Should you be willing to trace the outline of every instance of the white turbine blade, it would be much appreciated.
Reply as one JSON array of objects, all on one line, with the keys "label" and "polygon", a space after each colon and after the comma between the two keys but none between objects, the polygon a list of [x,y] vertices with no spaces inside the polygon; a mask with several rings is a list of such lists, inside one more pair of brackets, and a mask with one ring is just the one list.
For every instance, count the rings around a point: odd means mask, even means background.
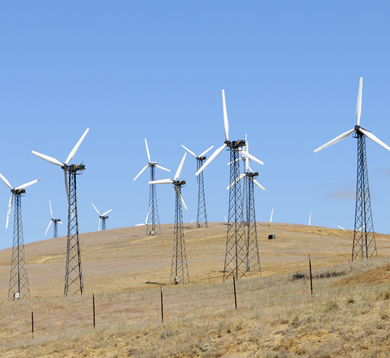
[{"label": "white turbine blade", "polygon": [[133,226],[145,226],[147,224],[141,223],[143,224],[137,224]]},{"label": "white turbine blade", "polygon": [[361,109],[362,107],[362,91],[363,81],[363,77],[360,78],[359,89],[357,103],[356,113],[357,119],[357,125],[360,126]]},{"label": "white turbine blade", "polygon": [[352,129],[342,134],[320,147],[315,150],[314,149],[314,154],[315,153],[321,150],[326,148],[327,147],[336,143],[346,138],[355,131],[355,128]]},{"label": "white turbine blade", "polygon": [[338,228],[342,230],[346,230],[346,229],[340,226],[337,226]]},{"label": "white turbine blade", "polygon": [[188,210],[183,198],[177,187],[175,185],[174,189],[175,188],[176,193],[180,200],[182,204],[186,211],[187,210]]},{"label": "white turbine blade", "polygon": [[52,157],[46,155],[33,151],[32,150],[32,154],[33,154],[51,163],[59,166],[63,166],[65,164],[63,163],[62,163],[56,159]]},{"label": "white turbine blade", "polygon": [[62,224],[64,224],[60,221],[59,221],[56,223]]},{"label": "white turbine blade", "polygon": [[52,220],[50,220],[49,224],[45,233],[45,237],[49,229],[52,222]]},{"label": "white turbine blade", "polygon": [[101,221],[101,217],[99,217],[99,222],[98,231],[100,231]]},{"label": "white turbine blade", "polygon": [[43,179],[41,178],[33,181],[31,181],[29,182],[19,186],[16,188],[14,189],[18,190],[21,189],[25,189],[30,186],[36,183],[41,180]]},{"label": "white turbine blade", "polygon": [[214,145],[212,146],[205,151],[201,154],[200,153],[199,157],[203,157],[204,155],[214,147]]},{"label": "white turbine blade", "polygon": [[12,192],[10,199],[8,207],[7,215],[6,224],[6,230],[8,227],[8,225],[11,212],[12,205],[13,199],[13,194]]},{"label": "white turbine blade", "polygon": [[86,130],[75,146],[70,153],[65,163],[67,165],[72,158],[73,158],[81,144],[87,134],[89,130],[89,128],[86,129]]},{"label": "white turbine blade", "polygon": [[198,176],[213,160],[226,148],[227,144],[225,142],[225,144],[216,150],[208,159],[203,165],[196,173],[196,176]]},{"label": "white turbine blade", "polygon": [[52,211],[51,202],[49,199],[49,203],[50,209],[51,219],[53,219]]},{"label": "white turbine blade", "polygon": [[173,180],[169,179],[163,179],[161,180],[149,181],[149,184],[172,184],[173,182]]},{"label": "white turbine blade", "polygon": [[180,176],[184,163],[187,153],[184,153],[184,155],[179,166],[174,178],[174,181],[178,179]]},{"label": "white turbine blade", "polygon": [[166,171],[168,172],[172,171],[170,170],[165,168],[159,165],[155,164],[155,167]]},{"label": "white turbine blade", "polygon": [[228,163],[226,164],[229,165],[230,165],[237,161],[242,160],[240,159],[244,159],[240,157],[236,159],[235,160]]},{"label": "white turbine blade", "polygon": [[311,224],[311,212],[310,210],[309,221],[308,225],[310,226]]},{"label": "white turbine blade", "polygon": [[145,139],[145,143],[148,160],[149,163],[151,161],[150,157],[150,153],[148,147],[146,137]]},{"label": "white turbine blade", "polygon": [[265,188],[258,182],[254,179],[252,179],[253,183],[261,189],[265,191]]},{"label": "white turbine blade", "polygon": [[138,174],[133,180],[134,181],[146,170],[149,165],[148,163]]},{"label": "white turbine blade", "polygon": [[100,214],[96,207],[95,207],[93,203],[92,204],[92,205],[99,216],[100,216]]},{"label": "white turbine blade", "polygon": [[234,180],[227,188],[227,190],[228,190],[235,185],[241,180],[245,177],[245,173],[242,173],[239,177]]},{"label": "white turbine blade", "polygon": [[270,222],[272,222],[273,215],[274,209],[273,207],[272,209],[270,218]]},{"label": "white turbine blade", "polygon": [[225,95],[224,89],[223,88],[222,92],[223,110],[224,122],[225,138],[227,142],[229,139],[229,128],[227,112],[226,106]]},{"label": "white turbine blade", "polygon": [[100,216],[104,216],[113,210],[111,209],[107,211]]},{"label": "white turbine blade", "polygon": [[374,135],[373,134],[366,131],[361,128],[359,128],[359,131],[365,135],[370,139],[381,146],[389,151],[390,151],[390,147],[385,144],[385,143],[380,140]]},{"label": "white turbine blade", "polygon": [[263,165],[264,163],[249,153],[243,150],[242,149],[239,153],[243,156],[252,160],[259,164]]},{"label": "white turbine blade", "polygon": [[181,145],[183,148],[193,156],[196,158],[198,157],[190,150],[183,145]]},{"label": "white turbine blade", "polygon": [[149,215],[150,213],[151,207],[149,207],[149,209],[145,222],[145,226],[148,222]]},{"label": "white turbine blade", "polygon": [[0,177],[3,181],[12,191],[13,188],[12,187],[6,178],[0,173]]},{"label": "white turbine blade", "polygon": [[65,187],[66,189],[67,199],[69,203],[69,186],[68,182],[67,173],[66,169],[63,169],[64,175]]}]

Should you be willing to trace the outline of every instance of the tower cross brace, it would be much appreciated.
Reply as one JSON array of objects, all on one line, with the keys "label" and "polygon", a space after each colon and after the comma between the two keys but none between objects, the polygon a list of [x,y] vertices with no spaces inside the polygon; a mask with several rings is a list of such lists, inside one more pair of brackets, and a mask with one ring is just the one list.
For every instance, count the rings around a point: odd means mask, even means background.
[{"label": "tower cross brace", "polygon": [[14,215],[13,238],[13,242],[11,266],[10,278],[8,296],[9,300],[13,299],[30,298],[30,293],[26,265],[22,220],[21,199],[22,195],[25,194],[25,189],[21,190],[13,189],[12,191],[14,195]]},{"label": "tower cross brace", "polygon": [[78,222],[77,201],[77,196],[76,179],[77,175],[82,173],[82,171],[86,169],[84,165],[71,165],[62,167],[68,172],[68,222],[67,245],[65,276],[65,280],[64,295],[81,293],[79,294],[83,294],[84,290],[82,272]]},{"label": "tower cross brace", "polygon": [[[157,197],[156,184],[149,184],[149,206],[150,210],[147,222],[147,230],[146,235],[157,235],[161,234],[161,230],[160,226],[158,208]],[[155,181],[155,165],[150,163],[150,181]]]},{"label": "tower cross brace", "polygon": [[355,216],[354,233],[352,253],[352,261],[357,260],[369,259],[377,255],[376,243],[375,239],[370,197],[366,151],[366,137],[359,131],[355,131],[355,138],[357,138],[357,173],[356,196]]}]

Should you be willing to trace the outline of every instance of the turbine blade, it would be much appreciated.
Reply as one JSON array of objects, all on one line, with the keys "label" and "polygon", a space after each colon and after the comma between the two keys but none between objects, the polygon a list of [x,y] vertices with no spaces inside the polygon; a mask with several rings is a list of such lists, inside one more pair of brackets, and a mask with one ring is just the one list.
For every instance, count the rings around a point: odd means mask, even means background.
[{"label": "turbine blade", "polygon": [[172,171],[161,166],[156,164],[155,167],[169,172]]},{"label": "turbine blade", "polygon": [[32,150],[32,154],[33,154],[51,163],[62,167],[65,164],[63,163],[62,163],[56,159],[52,157],[46,155],[33,151]]},{"label": "turbine blade", "polygon": [[8,207],[7,215],[6,224],[6,230],[8,227],[8,225],[11,211],[13,199],[13,194],[12,192],[10,199]]},{"label": "turbine blade", "polygon": [[201,157],[202,157],[209,151],[214,147],[214,145],[212,146],[205,151],[198,156]]},{"label": "turbine blade", "polygon": [[146,170],[149,165],[148,163],[138,174],[133,180],[134,181]]},{"label": "turbine blade", "polygon": [[145,139],[145,143],[148,160],[149,163],[151,161],[150,157],[150,153],[148,147],[146,137]]},{"label": "turbine blade", "polygon": [[342,230],[346,230],[346,229],[340,226],[336,226]]},{"label": "turbine blade", "polygon": [[49,229],[52,222],[52,220],[50,220],[49,224],[45,233],[45,237]]},{"label": "turbine blade", "polygon": [[145,225],[147,225],[150,212],[151,208],[150,206],[149,209],[145,222]]},{"label": "turbine blade", "polygon": [[65,163],[67,165],[72,158],[73,158],[77,151],[83,141],[89,130],[89,128],[88,127],[77,143],[70,153]]},{"label": "turbine blade", "polygon": [[99,216],[99,222],[98,231],[100,231],[101,223],[101,219]]},{"label": "turbine blade", "polygon": [[246,176],[245,175],[243,172],[239,177],[234,180],[227,188],[227,190],[228,190],[235,185]]},{"label": "turbine blade", "polygon": [[149,181],[149,184],[172,184],[173,182],[173,180],[169,179],[163,179],[161,180]]},{"label": "turbine blade", "polygon": [[147,224],[141,223],[143,224],[137,224],[133,226],[145,226]]},{"label": "turbine blade", "polygon": [[272,208],[270,220],[271,223],[272,221],[273,215],[274,209],[275,208]]},{"label": "turbine blade", "polygon": [[100,216],[104,216],[113,210],[111,209],[107,211]]},{"label": "turbine blade", "polygon": [[53,219],[52,211],[51,202],[49,199],[49,203],[50,209],[51,219]]},{"label": "turbine blade", "polygon": [[184,155],[179,166],[174,178],[174,181],[178,179],[180,176],[184,163],[187,153],[184,153]]},{"label": "turbine blade", "polygon": [[63,169],[64,175],[65,185],[67,197],[68,202],[69,204],[69,186],[68,182],[67,173],[66,169]]},{"label": "turbine blade", "polygon": [[390,151],[390,147],[385,144],[385,143],[380,140],[374,135],[373,134],[366,131],[361,128],[359,128],[359,131],[365,135],[370,139],[381,146],[389,151]]},{"label": "turbine blade", "polygon": [[244,159],[240,157],[236,159],[235,160],[228,163],[226,164],[229,165],[230,165],[239,160]]},{"label": "turbine blade", "polygon": [[254,179],[252,179],[254,184],[257,186],[261,189],[265,191],[265,188],[258,182]]},{"label": "turbine blade", "polygon": [[3,181],[12,191],[13,188],[12,187],[6,178],[0,173],[0,177]]},{"label": "turbine blade", "polygon": [[247,152],[243,150],[242,149],[239,153],[243,156],[252,160],[259,164],[263,165],[264,163],[252,155]]},{"label": "turbine blade", "polygon": [[311,212],[310,210],[309,221],[308,225],[310,226],[311,224]]},{"label": "turbine blade", "polygon": [[56,223],[62,224],[64,224],[60,221],[59,221]]},{"label": "turbine blade", "polygon": [[223,150],[227,146],[226,142],[225,144],[216,150],[208,159],[203,165],[196,173],[196,177],[197,176],[213,161]]},{"label": "turbine blade", "polygon": [[196,158],[198,157],[190,150],[183,145],[181,145],[183,148],[193,156]]},{"label": "turbine blade", "polygon": [[354,128],[350,130],[344,133],[343,133],[337,137],[320,147],[315,150],[314,149],[314,154],[315,153],[321,150],[326,148],[327,147],[336,143],[346,138],[355,131],[355,128]]},{"label": "turbine blade", "polygon": [[43,179],[41,178],[33,181],[31,181],[29,182],[19,186],[16,188],[14,189],[18,190],[21,189],[25,189],[30,186],[36,183],[41,180]]},{"label": "turbine blade", "polygon": [[222,92],[223,110],[224,122],[225,138],[227,142],[229,139],[229,128],[227,112],[225,97],[225,93],[223,88]]},{"label": "turbine blade", "polygon": [[92,205],[99,216],[100,216],[100,214],[96,207],[95,207],[93,203],[92,204]]},{"label": "turbine blade", "polygon": [[176,186],[173,188],[175,188],[176,194],[179,198],[182,204],[186,211],[187,210],[188,210],[183,198],[180,192]]},{"label": "turbine blade", "polygon": [[356,113],[357,121],[357,125],[360,126],[361,109],[362,105],[362,91],[363,81],[363,77],[360,78],[359,89],[357,103]]}]

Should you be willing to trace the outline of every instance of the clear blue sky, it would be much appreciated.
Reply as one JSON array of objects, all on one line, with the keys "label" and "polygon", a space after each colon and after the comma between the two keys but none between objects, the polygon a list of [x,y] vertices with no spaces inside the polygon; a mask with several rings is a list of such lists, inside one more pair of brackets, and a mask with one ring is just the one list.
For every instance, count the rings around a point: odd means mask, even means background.
[{"label": "clear blue sky", "polygon": [[[106,228],[131,226],[144,221],[148,210],[148,171],[133,182],[135,176],[147,162],[143,138],[148,139],[152,159],[171,169],[171,173],[157,170],[157,180],[173,176],[183,155],[182,144],[199,154],[211,145],[222,146],[224,139],[221,90],[225,88],[231,139],[242,139],[248,134],[250,152],[264,162],[264,166],[251,163],[252,169],[259,171],[259,181],[266,189],[265,193],[256,189],[256,212],[258,221],[268,221],[273,207],[275,222],[306,224],[312,210],[312,225],[353,228],[354,219],[356,167],[356,140],[351,137],[316,154],[314,149],[354,126],[359,77],[364,77],[361,125],[390,145],[390,88],[389,3],[384,1],[277,1],[223,1],[82,1],[54,2],[50,1],[2,3],[0,14],[0,103],[2,122],[0,171],[14,187],[37,178],[44,179],[27,189],[27,196],[22,199],[25,243],[42,240],[50,218],[48,201],[51,200],[55,216],[67,221],[67,203],[61,169],[31,154],[32,149],[63,161],[88,126],[90,131],[71,163],[85,162],[86,170],[78,179],[79,232],[97,231],[98,219],[91,202],[102,212],[112,208]],[[367,139],[368,164],[375,232],[390,233],[388,204],[390,197],[390,153]],[[204,171],[208,220],[221,222],[227,214],[229,174],[228,153],[224,152]],[[181,176],[188,182],[182,193],[189,210],[184,213],[184,221],[196,220],[197,194],[194,157],[188,156]],[[6,213],[10,190],[0,181],[0,248],[10,247],[12,242],[13,212],[9,229],[5,230]],[[161,223],[172,223],[174,218],[174,191],[170,185],[158,186],[159,213]],[[59,227],[59,235],[66,235],[66,224]]]}]

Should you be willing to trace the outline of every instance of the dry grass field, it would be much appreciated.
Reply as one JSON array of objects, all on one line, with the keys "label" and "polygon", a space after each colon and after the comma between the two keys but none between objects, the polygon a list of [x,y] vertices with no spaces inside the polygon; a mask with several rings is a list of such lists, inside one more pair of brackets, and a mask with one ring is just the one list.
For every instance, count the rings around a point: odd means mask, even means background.
[{"label": "dry grass field", "polygon": [[[237,311],[235,307],[232,282],[221,282],[225,250],[226,225],[213,222],[208,229],[196,229],[194,224],[185,224],[185,236],[191,284],[184,287],[169,286],[173,225],[162,225],[162,236],[145,237],[145,227],[135,227],[80,234],[85,291],[83,296],[63,297],[66,238],[51,239],[26,245],[29,281],[32,299],[15,302],[7,302],[10,250],[0,250],[0,357],[275,357],[390,357],[390,259],[389,235],[376,234],[379,257],[370,261],[350,263],[352,232],[311,226],[270,223],[258,223],[259,246],[261,251],[262,272],[237,283]],[[307,274],[309,253],[314,267],[314,294],[310,295],[310,285]],[[161,320],[161,306],[160,285],[145,284],[149,281],[164,284],[164,324]],[[92,292],[96,299],[96,330],[92,327]],[[31,312],[34,312],[34,339],[31,333]],[[267,240],[268,234],[276,234],[276,240]]]}]

